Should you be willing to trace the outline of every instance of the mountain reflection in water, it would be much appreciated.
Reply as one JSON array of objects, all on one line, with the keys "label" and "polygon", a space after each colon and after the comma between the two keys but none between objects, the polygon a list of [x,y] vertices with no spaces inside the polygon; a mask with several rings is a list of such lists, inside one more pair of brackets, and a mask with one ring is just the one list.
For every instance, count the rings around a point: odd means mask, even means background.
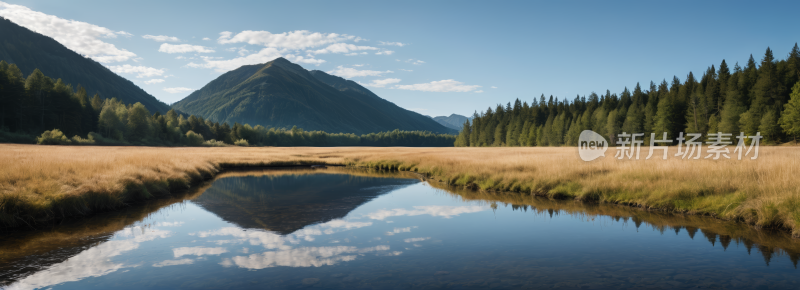
[{"label": "mountain reflection in water", "polygon": [[402,186],[420,182],[414,179],[382,178],[349,175],[345,173],[321,173],[317,171],[312,173],[278,175],[246,176],[219,179],[198,198],[194,202],[225,220],[244,228],[264,229],[284,235],[292,233],[309,225],[345,217],[350,211],[380,195]]},{"label": "mountain reflection in water", "polygon": [[552,200],[525,195],[471,191],[418,182],[411,175],[332,168],[327,170],[268,170],[225,173],[203,187],[173,199],[158,200],[118,211],[66,222],[46,230],[0,233],[0,289],[123,289],[226,288],[245,289],[314,287],[343,289],[426,288],[605,288],[609,289],[672,288],[798,288],[797,268],[800,244],[787,233],[758,230],[747,225],[705,217],[653,212],[623,206]]}]

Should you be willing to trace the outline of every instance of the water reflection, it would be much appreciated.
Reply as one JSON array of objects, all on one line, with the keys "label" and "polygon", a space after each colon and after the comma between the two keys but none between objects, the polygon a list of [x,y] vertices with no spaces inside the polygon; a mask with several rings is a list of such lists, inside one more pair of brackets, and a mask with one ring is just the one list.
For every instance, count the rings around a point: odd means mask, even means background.
[{"label": "water reflection", "polygon": [[312,286],[323,288],[567,288],[752,288],[761,285],[776,288],[797,288],[796,268],[800,244],[786,233],[758,230],[743,224],[702,217],[653,212],[623,206],[557,201],[516,194],[464,191],[383,173],[334,169],[325,171],[293,170],[227,173],[184,199],[163,200],[58,226],[44,232],[0,234],[0,278],[7,289],[65,288],[69,289],[218,288],[291,288]]},{"label": "water reflection", "polygon": [[78,281],[84,278],[102,276],[127,267],[135,267],[139,265],[127,265],[123,263],[112,262],[112,258],[133,250],[138,249],[141,243],[171,236],[171,231],[134,227],[124,229],[116,235],[122,237],[126,239],[105,242],[84,251],[64,261],[46,269],[26,277],[8,289],[35,289],[71,281]]},{"label": "water reflection", "polygon": [[[63,222],[61,225],[36,231],[18,231],[0,232],[0,286],[7,285],[16,280],[36,272],[51,268],[52,265],[64,262],[73,257],[96,246],[101,245],[116,235],[126,238],[135,237],[131,241],[115,243],[104,247],[108,249],[121,249],[117,251],[102,251],[98,252],[106,255],[118,253],[133,241],[136,245],[145,238],[136,236],[146,230],[142,227],[128,227],[133,224],[141,221],[153,213],[168,207],[174,206],[198,196],[204,187],[197,190],[178,195],[174,198],[155,200],[142,205],[122,209],[112,213],[105,213],[82,219]],[[178,226],[174,223],[164,223],[164,226]],[[116,267],[103,267],[107,269],[113,269]],[[153,233],[145,237],[152,237]],[[98,253],[95,249],[92,253]]]},{"label": "water reflection", "polygon": [[385,178],[353,175],[331,169],[324,171],[286,171],[257,176],[251,172],[247,172],[234,178],[223,178],[218,180],[198,198],[193,201],[224,219],[243,228],[257,228],[272,231],[284,235],[292,233],[309,225],[342,218],[354,209],[380,195],[395,189],[399,186],[409,185],[419,181],[411,179]]},{"label": "water reflection", "polygon": [[767,266],[773,258],[784,256],[789,258],[796,269],[800,258],[800,240],[791,237],[790,233],[766,229],[757,229],[743,223],[721,220],[705,216],[676,214],[664,212],[651,211],[620,205],[600,204],[548,199],[529,195],[497,192],[480,192],[447,186],[440,183],[430,184],[438,189],[439,194],[450,196],[465,201],[474,201],[488,204],[494,208],[498,207],[498,203],[514,211],[530,211],[537,216],[546,216],[551,218],[558,215],[568,215],[578,220],[593,222],[603,217],[607,217],[611,222],[626,225],[632,224],[636,230],[648,229],[659,232],[663,235],[668,231],[673,231],[677,236],[684,230],[690,239],[694,239],[699,231],[712,247],[719,243],[725,251],[732,244],[744,246],[749,254],[755,248],[763,257]]}]

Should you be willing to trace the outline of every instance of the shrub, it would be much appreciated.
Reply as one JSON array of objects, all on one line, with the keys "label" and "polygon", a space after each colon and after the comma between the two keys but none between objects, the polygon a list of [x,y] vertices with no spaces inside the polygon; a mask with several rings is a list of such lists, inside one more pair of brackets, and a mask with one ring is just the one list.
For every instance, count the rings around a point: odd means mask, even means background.
[{"label": "shrub", "polygon": [[86,139],[81,137],[77,135],[74,135],[71,140],[73,144],[80,145],[92,145],[96,142],[94,140],[90,139]]},{"label": "shrub", "polygon": [[204,139],[202,135],[189,130],[186,134],[186,144],[189,146],[202,146],[204,142]]},{"label": "shrub", "polygon": [[46,145],[66,145],[71,143],[71,140],[64,135],[63,132],[57,129],[52,130],[43,132],[41,136],[36,138],[37,140],[37,144]]},{"label": "shrub", "polygon": [[203,146],[212,147],[223,147],[228,146],[222,141],[218,141],[214,139],[210,139],[212,140],[205,141],[203,144]]},{"label": "shrub", "polygon": [[249,144],[247,140],[245,139],[240,139],[236,141],[235,140],[234,145],[239,146],[249,146]]}]

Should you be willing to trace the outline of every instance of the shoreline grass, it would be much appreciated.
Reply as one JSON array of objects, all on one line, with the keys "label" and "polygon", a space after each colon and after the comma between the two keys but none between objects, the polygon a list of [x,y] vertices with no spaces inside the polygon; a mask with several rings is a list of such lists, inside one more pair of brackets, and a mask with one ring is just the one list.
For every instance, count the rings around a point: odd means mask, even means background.
[{"label": "shoreline grass", "polygon": [[[795,173],[800,163],[800,147],[762,147],[758,160],[682,160],[678,156],[665,160],[617,160],[610,156],[591,162],[579,160],[576,148],[564,147],[502,148],[402,148],[348,147],[322,148],[308,147],[276,148],[233,147],[217,148],[85,147],[23,145],[0,144],[0,227],[16,227],[121,207],[136,201],[161,196],[187,188],[218,173],[224,168],[313,164],[342,165],[417,172],[452,185],[483,191],[503,191],[554,198],[624,204],[659,210],[708,215],[727,220],[739,220],[759,227],[788,229],[797,237],[800,233],[800,184]],[[671,148],[671,157],[678,148]]]}]

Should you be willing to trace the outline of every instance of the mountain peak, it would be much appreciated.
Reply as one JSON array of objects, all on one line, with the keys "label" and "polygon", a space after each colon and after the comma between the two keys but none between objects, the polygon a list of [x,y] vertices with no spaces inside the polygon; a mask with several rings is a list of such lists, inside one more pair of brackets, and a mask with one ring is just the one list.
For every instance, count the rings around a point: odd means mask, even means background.
[{"label": "mountain peak", "polygon": [[290,61],[283,57],[279,57],[265,64],[263,68],[267,68],[271,66],[276,66],[284,69],[300,76],[306,79],[314,79],[309,74],[309,72],[301,66]]},{"label": "mountain peak", "polygon": [[335,133],[339,132],[361,134],[391,131],[397,129],[409,131],[428,131],[442,133],[454,133],[455,131],[417,113],[409,111],[381,98],[370,91],[354,82],[319,71],[310,71],[284,58],[280,57],[264,64],[244,66],[226,73],[180,101],[174,104],[173,108],[214,121],[232,123],[236,122],[280,128],[290,128],[295,125],[306,130],[318,130]]}]

